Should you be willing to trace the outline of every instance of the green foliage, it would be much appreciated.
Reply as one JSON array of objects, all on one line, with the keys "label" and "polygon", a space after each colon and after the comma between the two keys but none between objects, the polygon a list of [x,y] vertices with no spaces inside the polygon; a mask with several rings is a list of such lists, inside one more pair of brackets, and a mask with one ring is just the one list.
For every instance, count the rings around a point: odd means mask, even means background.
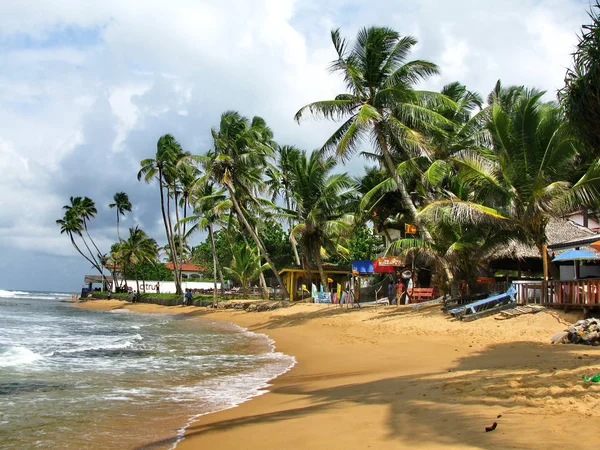
[{"label": "green foliage", "polygon": [[122,273],[125,279],[134,279],[160,281],[173,281],[173,275],[172,271],[165,267],[164,264],[158,263],[153,264],[146,262],[141,262],[143,263],[134,264],[125,268]]},{"label": "green foliage", "polygon": [[266,220],[263,225],[262,229],[259,233],[265,247],[276,266],[280,268],[293,265],[294,261],[293,252],[291,244],[288,235],[280,224],[272,220]]},{"label": "green foliage", "polygon": [[255,249],[244,243],[233,248],[233,258],[229,267],[225,267],[224,269],[226,273],[241,283],[244,295],[248,295],[248,289],[250,282],[258,278],[259,274],[269,267],[267,264],[261,265],[261,259],[258,253]]},{"label": "green foliage", "polygon": [[374,235],[371,229],[364,225],[355,227],[349,238],[347,246],[349,251],[348,260],[372,260],[376,258],[377,254],[382,253],[385,249],[384,239],[380,236]]},{"label": "green foliage", "polygon": [[[238,233],[232,233],[228,238],[227,234],[227,230],[222,229],[215,232],[214,235],[217,257],[220,267],[229,266],[233,258],[230,243],[235,246],[244,243],[242,236]],[[192,249],[192,263],[211,268],[212,266],[213,260],[210,241],[209,237],[207,236],[205,241]]]},{"label": "green foliage", "polygon": [[567,71],[565,79],[565,87],[560,91],[559,96],[567,116],[578,129],[587,142],[593,154],[597,154],[600,147],[600,13],[600,3],[596,2],[589,13],[591,24],[583,26],[577,49],[574,54],[573,67]]}]

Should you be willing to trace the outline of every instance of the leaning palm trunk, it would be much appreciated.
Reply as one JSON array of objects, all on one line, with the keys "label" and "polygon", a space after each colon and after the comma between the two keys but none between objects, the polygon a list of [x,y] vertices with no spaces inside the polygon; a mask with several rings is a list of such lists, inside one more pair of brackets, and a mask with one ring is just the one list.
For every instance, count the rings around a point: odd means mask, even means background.
[{"label": "leaning palm trunk", "polygon": [[[378,138],[382,153],[388,169],[397,185],[400,192],[403,205],[410,213],[412,217],[416,222],[417,226],[422,230],[424,240],[430,243],[434,241],[424,222],[419,218],[417,210],[404,183],[401,179],[395,167],[388,148],[387,143],[383,135],[380,124],[376,123],[375,122],[374,127],[377,133]],[[445,273],[452,290],[454,278],[447,261],[443,260],[440,262]]]},{"label": "leaning palm trunk", "polygon": [[327,277],[324,272],[322,260],[320,252],[320,248],[317,248],[315,254],[315,259],[318,269],[324,291],[324,292],[329,293],[330,291]]},{"label": "leaning palm trunk", "polygon": [[[208,231],[209,229],[209,235],[211,243],[211,247],[213,259],[213,277],[214,281],[213,296],[213,306],[217,305],[217,258],[216,249],[213,232],[212,228],[212,224],[209,224]],[[221,278],[221,290],[223,283]]]},{"label": "leaning palm trunk", "polygon": [[176,262],[175,250],[174,245],[171,234],[169,228],[170,221],[171,220],[167,221],[167,215],[165,211],[165,205],[163,187],[163,181],[162,172],[159,167],[159,184],[161,207],[161,211],[167,239],[168,243],[170,249],[174,267],[174,278],[176,289],[176,294],[181,295],[182,293],[181,288],[181,284],[178,273],[179,271]]},{"label": "leaning palm trunk", "polygon": [[[175,272],[178,285],[181,286],[182,282],[182,276],[181,269],[179,263],[179,255],[177,251],[177,247],[175,243],[174,236],[173,227],[171,219],[171,213],[170,190],[167,185],[167,214],[168,226],[171,237],[171,240],[173,244],[173,252],[171,256],[173,261],[174,268],[176,268],[176,272]],[[175,201],[176,216],[178,216],[178,211],[177,202]],[[179,251],[183,250],[180,246]]]},{"label": "leaning palm trunk", "polygon": [[286,300],[290,297],[287,290],[283,284],[280,276],[270,257],[266,251],[262,243],[245,217],[241,209],[230,184],[226,183],[225,185],[228,191],[236,212],[238,219],[242,222],[254,241],[260,251],[274,273],[278,283],[282,289],[283,299]]},{"label": "leaning palm trunk", "polygon": [[[179,232],[178,234],[179,248],[183,255],[184,247],[184,240],[183,236],[185,235],[185,222],[184,224],[184,228],[183,233]],[[177,191],[175,187],[174,198],[175,196],[175,203],[176,223],[180,223],[179,208],[177,198]],[[180,284],[181,282],[181,278],[182,274],[180,269],[179,271],[180,277]],[[184,213],[184,220],[185,218],[185,211]],[[178,256],[178,262],[179,260],[179,254]]]},{"label": "leaning palm trunk", "polygon": [[[263,297],[266,299],[270,298],[269,297],[269,292],[264,274],[262,271],[259,274],[259,281],[261,285],[261,287],[263,291]],[[262,259],[263,255],[259,248],[259,255]],[[258,233],[255,229],[255,231],[258,236]]]},{"label": "leaning palm trunk", "polygon": [[[288,219],[288,224],[290,232],[289,239],[292,246],[293,251],[295,260],[297,265],[299,266],[301,265],[300,258],[298,252],[296,239],[291,231],[293,227],[292,226],[292,218]],[[286,204],[288,211],[291,209],[289,198],[286,193]]]},{"label": "leaning palm trunk", "polygon": [[[90,258],[86,257],[77,246],[75,247],[93,266],[97,270],[98,270],[102,278],[103,285],[108,282],[104,273],[103,267],[96,259],[86,240],[85,239],[82,234],[79,234],[83,243],[88,251]],[[93,242],[86,227],[84,221],[84,228],[89,238]],[[100,256],[101,254],[98,249],[98,255]],[[74,242],[71,236],[73,244]],[[95,248],[97,248],[94,243]]]},{"label": "leaning palm trunk", "polygon": [[76,243],[73,237],[72,233],[68,233],[73,246],[81,255],[82,256],[95,268],[100,271],[99,265],[93,261],[87,256],[83,253]]}]

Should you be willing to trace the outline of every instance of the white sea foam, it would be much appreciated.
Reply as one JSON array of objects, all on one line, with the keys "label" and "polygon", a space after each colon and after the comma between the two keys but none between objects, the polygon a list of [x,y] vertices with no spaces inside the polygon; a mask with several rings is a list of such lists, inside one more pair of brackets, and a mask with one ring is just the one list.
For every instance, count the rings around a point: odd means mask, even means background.
[{"label": "white sea foam", "polygon": [[5,367],[18,366],[22,365],[29,364],[43,357],[35,353],[28,349],[24,347],[18,346],[13,346],[0,350],[0,367]]},{"label": "white sea foam", "polygon": [[67,354],[80,353],[90,351],[113,350],[118,350],[132,347],[133,345],[132,340],[141,340],[144,338],[139,334],[135,334],[137,335],[127,337],[127,340],[122,341],[116,340],[120,338],[114,339],[111,343],[110,341],[95,345],[80,346],[80,347],[68,349],[61,349],[54,352],[56,353],[63,354]]},{"label": "white sea foam", "polygon": [[26,291],[8,290],[4,290],[0,289],[0,298],[23,299],[40,299],[44,300],[51,299],[57,299],[70,298],[71,294],[64,293],[44,292],[32,292]]},{"label": "white sea foam", "polygon": [[18,295],[13,291],[8,291],[0,289],[0,297],[5,298],[14,298]]},{"label": "white sea foam", "polygon": [[[252,332],[245,328],[232,324],[237,329],[250,337],[255,337],[259,336],[265,339],[272,351],[262,354],[250,356],[256,360],[272,360],[273,364],[255,370],[250,373],[241,375],[237,374],[218,378],[211,383],[204,381],[195,387],[180,387],[175,390],[178,394],[184,393],[208,402],[210,406],[209,410],[191,416],[186,424],[178,430],[177,439],[169,450],[174,450],[180,442],[184,439],[186,430],[202,416],[219,411],[233,408],[253,398],[267,393],[270,386],[270,381],[284,374],[293,368],[297,362],[295,357],[276,351],[275,341],[266,335]],[[180,395],[175,395],[171,399],[177,402]]]}]

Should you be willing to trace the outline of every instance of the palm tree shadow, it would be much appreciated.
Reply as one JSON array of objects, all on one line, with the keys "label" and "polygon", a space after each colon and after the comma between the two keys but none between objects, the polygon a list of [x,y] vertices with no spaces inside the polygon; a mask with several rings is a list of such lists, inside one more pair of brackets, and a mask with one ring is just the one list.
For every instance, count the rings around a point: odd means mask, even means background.
[{"label": "palm tree shadow", "polygon": [[[577,413],[579,404],[600,408],[600,401],[590,395],[591,387],[582,382],[580,375],[599,368],[594,366],[600,353],[598,349],[564,345],[550,346],[527,342],[493,344],[477,353],[459,359],[449,371],[416,374],[314,389],[296,380],[291,384],[279,385],[273,392],[290,398],[290,402],[282,401],[278,411],[214,422],[198,423],[188,430],[190,435],[194,435],[233,430],[242,426],[292,420],[334,409],[342,408],[344,404],[379,405],[387,408],[387,439],[411,444],[468,445],[498,448],[521,448],[526,445],[522,439],[536,427],[543,426],[542,415],[569,411]],[[490,425],[497,420],[502,432],[483,436],[485,427]],[[553,446],[551,432],[542,437],[538,448],[549,448]],[[299,396],[309,402],[307,406],[295,407],[293,401]],[[357,374],[334,374],[327,374],[333,379]]]},{"label": "palm tree shadow", "polygon": [[261,325],[251,329],[254,331],[268,329],[292,327],[304,324],[315,319],[336,317],[351,313],[358,310],[357,309],[347,308],[343,306],[333,305],[332,306],[310,312],[301,312],[284,316],[275,314],[272,318]]}]

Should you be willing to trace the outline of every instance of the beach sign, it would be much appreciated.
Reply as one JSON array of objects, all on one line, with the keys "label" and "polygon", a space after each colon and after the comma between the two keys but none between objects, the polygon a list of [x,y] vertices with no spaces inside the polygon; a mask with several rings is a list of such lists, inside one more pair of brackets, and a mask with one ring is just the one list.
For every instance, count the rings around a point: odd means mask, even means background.
[{"label": "beach sign", "polygon": [[377,262],[378,262],[378,266],[397,266],[401,267],[405,265],[404,263],[404,259],[398,256],[385,256],[383,257],[378,257]]}]

